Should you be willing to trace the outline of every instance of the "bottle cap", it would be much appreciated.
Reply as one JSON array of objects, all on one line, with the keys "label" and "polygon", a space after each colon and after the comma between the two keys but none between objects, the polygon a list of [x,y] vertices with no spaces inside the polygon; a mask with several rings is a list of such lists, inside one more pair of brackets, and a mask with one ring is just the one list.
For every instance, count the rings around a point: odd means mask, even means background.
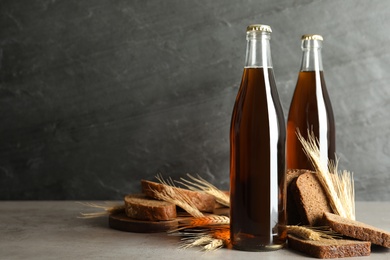
[{"label": "bottle cap", "polygon": [[253,24],[248,26],[246,31],[248,32],[252,31],[256,31],[267,32],[271,33],[272,31],[271,27],[268,25],[257,24]]},{"label": "bottle cap", "polygon": [[303,34],[301,39],[304,40],[318,40],[323,41],[323,37],[321,35],[313,34],[305,34],[304,36]]}]

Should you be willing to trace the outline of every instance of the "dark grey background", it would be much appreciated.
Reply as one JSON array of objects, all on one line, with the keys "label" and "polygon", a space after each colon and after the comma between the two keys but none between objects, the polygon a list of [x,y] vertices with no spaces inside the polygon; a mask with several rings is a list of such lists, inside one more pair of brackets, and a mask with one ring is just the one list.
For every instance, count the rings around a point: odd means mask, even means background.
[{"label": "dark grey background", "polygon": [[306,33],[315,33],[324,35],[323,60],[326,80],[335,115],[337,132],[337,152],[340,157],[340,168],[355,172],[356,196],[358,200],[390,200],[390,194],[390,85],[390,46],[390,1],[383,0],[305,1],[224,1],[189,1],[185,0],[165,1],[117,1],[42,0],[38,1],[0,1],[0,199],[120,199],[125,193],[138,192],[140,178],[153,179],[158,172],[176,178],[187,173],[198,174],[223,189],[228,188],[229,174],[229,145],[228,134],[232,108],[241,78],[245,53],[245,27],[253,23],[271,24],[273,31],[271,44],[276,81],[286,116],[295,85],[301,57],[300,36]]}]

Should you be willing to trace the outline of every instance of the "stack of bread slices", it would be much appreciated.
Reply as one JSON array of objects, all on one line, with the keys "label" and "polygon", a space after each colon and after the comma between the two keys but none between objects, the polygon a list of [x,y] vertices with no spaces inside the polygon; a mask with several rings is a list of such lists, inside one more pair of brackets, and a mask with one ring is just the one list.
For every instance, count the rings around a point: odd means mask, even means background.
[{"label": "stack of bread slices", "polygon": [[315,173],[307,170],[291,170],[287,172],[287,205],[288,221],[289,225],[305,225],[314,227],[325,226],[342,235],[344,239],[322,239],[318,241],[304,240],[292,235],[288,236],[288,244],[289,248],[294,249],[318,258],[335,258],[361,256],[365,256],[370,255],[372,244],[390,248],[390,233],[372,226],[353,220],[342,217],[333,213],[326,194]]},{"label": "stack of bread slices", "polygon": [[[163,232],[174,229],[178,227],[178,209],[175,204],[157,199],[156,192],[162,192],[167,189],[167,185],[145,180],[141,180],[142,193],[136,194],[129,194],[124,197],[125,211],[109,215],[109,224],[111,228],[126,231],[142,233],[148,233]],[[220,206],[216,201],[214,196],[201,192],[178,188],[172,188],[179,190],[189,198],[199,211],[207,213],[214,213]]]}]

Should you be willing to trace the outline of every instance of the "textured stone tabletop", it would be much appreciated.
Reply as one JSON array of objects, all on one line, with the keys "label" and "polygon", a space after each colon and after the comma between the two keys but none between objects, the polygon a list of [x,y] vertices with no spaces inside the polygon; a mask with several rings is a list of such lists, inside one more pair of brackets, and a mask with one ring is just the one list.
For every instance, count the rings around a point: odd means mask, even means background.
[{"label": "textured stone tabletop", "polygon": [[[143,259],[266,259],[302,259],[305,255],[286,249],[273,252],[246,252],[224,249],[206,253],[193,249],[179,250],[179,237],[168,236],[164,233],[154,234],[143,234],[123,232],[108,228],[108,217],[93,219],[81,219],[76,217],[81,213],[89,210],[74,201],[0,201],[0,259]],[[368,224],[390,231],[390,202],[357,202],[356,209],[357,219]],[[346,258],[349,259],[390,259],[390,250],[374,246],[370,257]]]}]

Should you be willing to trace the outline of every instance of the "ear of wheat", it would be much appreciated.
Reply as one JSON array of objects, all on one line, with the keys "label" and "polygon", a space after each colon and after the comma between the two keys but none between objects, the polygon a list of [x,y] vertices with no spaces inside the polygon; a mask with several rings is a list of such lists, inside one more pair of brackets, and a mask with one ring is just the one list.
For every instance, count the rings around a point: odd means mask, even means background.
[{"label": "ear of wheat", "polygon": [[191,190],[197,191],[201,191],[211,195],[215,197],[216,201],[221,204],[228,207],[230,206],[230,199],[228,195],[220,190],[216,187],[202,178],[198,175],[197,177],[194,177],[189,174],[186,175],[191,179],[191,181],[183,178],[180,179],[183,181],[175,181],[178,183],[186,187]]},{"label": "ear of wheat", "polygon": [[181,233],[180,236],[182,236],[180,248],[184,248],[199,247],[205,251],[212,251],[224,247],[230,247],[230,230],[228,226],[224,228],[206,230],[202,230],[198,232]]},{"label": "ear of wheat", "polygon": [[328,228],[326,227],[318,227],[302,226],[291,225],[287,226],[287,233],[290,234],[294,235],[302,239],[318,241],[322,239],[331,239],[340,238],[341,235],[334,232]]},{"label": "ear of wheat", "polygon": [[205,226],[224,225],[229,225],[230,223],[230,218],[226,216],[214,215],[210,215],[199,218],[193,218],[188,221],[189,222],[189,226],[197,227],[201,226]]},{"label": "ear of wheat", "polygon": [[334,213],[346,218],[355,220],[355,209],[354,186],[353,174],[345,170],[341,172],[338,171],[338,160],[335,162],[326,162],[322,160],[319,148],[318,141],[315,137],[313,132],[308,131],[308,140],[305,140],[298,130],[297,134],[298,138],[302,144],[304,151],[314,166],[316,170],[318,178],[326,193],[331,207]]},{"label": "ear of wheat", "polygon": [[151,189],[154,193],[156,197],[162,200],[169,202],[178,206],[183,209],[191,215],[198,218],[200,217],[204,217],[204,214],[201,212],[199,210],[189,197],[183,192],[180,189],[176,188],[172,180],[171,179],[167,180],[164,180],[161,175],[156,176],[156,177],[160,182],[161,184],[165,185],[165,188],[160,191],[155,190]]},{"label": "ear of wheat", "polygon": [[224,245],[224,241],[220,239],[213,238],[212,236],[208,235],[202,235],[204,236],[199,236],[191,238],[184,239],[182,240],[182,244],[179,248],[185,249],[193,247],[201,247],[202,250],[207,251],[211,251],[216,250],[223,247]]},{"label": "ear of wheat", "polygon": [[226,227],[229,227],[230,219],[230,218],[226,216],[214,215],[206,215],[208,216],[199,217],[181,218],[180,221],[179,227],[168,231],[169,233],[173,233],[181,230],[198,228],[200,227],[202,228],[215,229],[215,230]]}]

